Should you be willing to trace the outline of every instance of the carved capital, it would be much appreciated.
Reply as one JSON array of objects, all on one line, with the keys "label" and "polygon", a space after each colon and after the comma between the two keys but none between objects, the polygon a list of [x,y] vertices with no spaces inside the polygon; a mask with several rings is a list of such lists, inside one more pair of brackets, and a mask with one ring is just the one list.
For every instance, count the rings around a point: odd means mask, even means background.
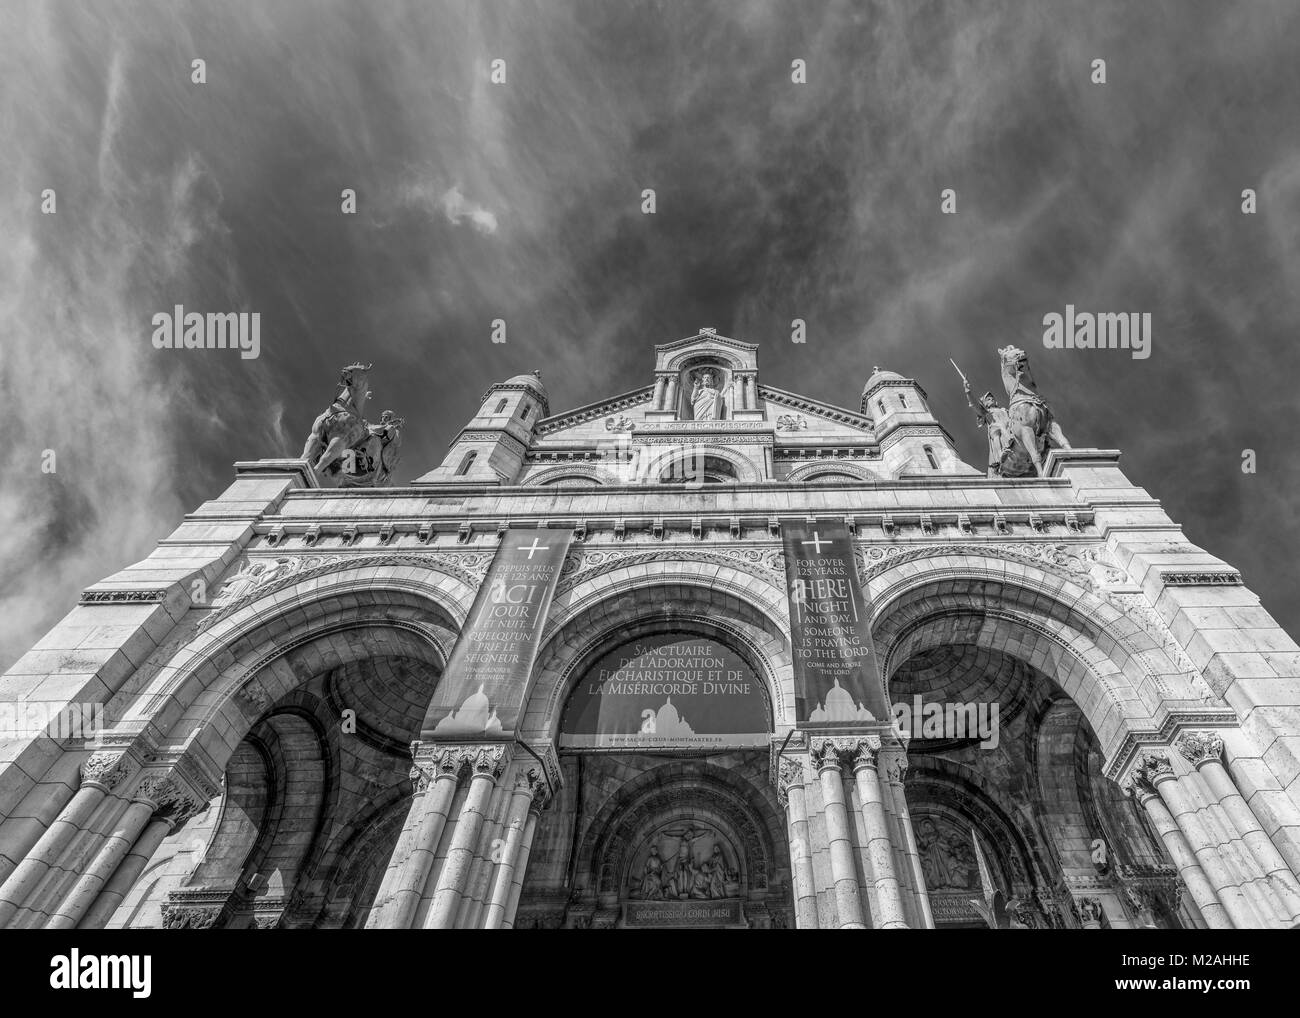
[{"label": "carved capital", "polygon": [[891,783],[900,783],[904,781],[909,764],[906,753],[899,749],[894,752],[884,754],[882,771],[886,780]]},{"label": "carved capital", "polygon": [[1181,734],[1174,744],[1179,753],[1196,768],[1210,762],[1221,762],[1223,751],[1223,740],[1217,733],[1210,731],[1193,732],[1189,731]]},{"label": "carved capital", "polygon": [[868,768],[877,769],[882,742],[879,737],[871,735],[856,737],[851,759],[852,767],[855,773],[862,768]]},{"label": "carved capital", "polygon": [[875,767],[878,753],[881,747],[880,737],[873,735],[862,735],[847,737],[815,737],[810,740],[810,750],[813,763],[819,773],[831,767],[851,766],[855,771],[861,767]]},{"label": "carved capital", "polygon": [[97,752],[84,762],[81,771],[82,785],[95,785],[109,792],[134,770],[134,766],[125,753]]},{"label": "carved capital", "polygon": [[516,772],[514,779],[514,792],[521,794],[526,793],[530,795],[535,794],[538,785],[544,783],[539,770],[535,767],[523,768]]},{"label": "carved capital", "polygon": [[1100,923],[1103,913],[1101,902],[1097,898],[1084,897],[1077,900],[1078,909],[1081,920],[1085,923]]},{"label": "carved capital", "polygon": [[778,800],[783,807],[787,806],[789,792],[792,787],[803,788],[807,781],[806,769],[801,759],[782,758],[780,761],[777,782]]},{"label": "carved capital", "polygon": [[207,808],[207,803],[198,798],[184,782],[171,773],[149,773],[142,778],[135,791],[133,801],[148,804],[154,809],[153,818],[166,821],[174,830]]},{"label": "carved capital", "polygon": [[1175,775],[1167,753],[1145,753],[1134,767],[1130,776],[1135,789],[1140,793],[1154,792],[1158,784],[1165,779],[1173,779]]},{"label": "carved capital", "polygon": [[496,743],[464,748],[472,776],[485,775],[496,781],[500,779],[509,760],[505,744]]}]

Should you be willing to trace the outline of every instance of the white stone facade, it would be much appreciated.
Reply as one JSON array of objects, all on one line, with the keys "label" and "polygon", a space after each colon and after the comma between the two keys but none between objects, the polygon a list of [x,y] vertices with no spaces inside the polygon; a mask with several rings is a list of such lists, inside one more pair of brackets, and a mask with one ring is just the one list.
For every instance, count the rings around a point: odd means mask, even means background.
[{"label": "white stone facade", "polygon": [[[6,704],[103,705],[108,728],[97,743],[15,730],[0,742],[0,926],[72,928],[139,926],[604,927],[624,925],[646,834],[686,816],[728,847],[728,893],[746,926],[915,928],[986,923],[969,905],[983,887],[961,842],[972,829],[1012,922],[1043,926],[1295,927],[1300,917],[1300,652],[1229,565],[1188,542],[1157,501],[1123,475],[1116,450],[1054,449],[1042,478],[999,479],[961,461],[914,380],[873,372],[854,411],[759,384],[755,347],[707,331],[657,348],[653,379],[645,388],[553,415],[541,380],[526,374],[492,387],[440,465],[404,488],[322,488],[302,460],[240,462],[230,488],[192,513],[148,558],[102,581],[2,679]],[[848,521],[890,696],[997,700],[1004,719],[998,748],[914,737],[909,746],[886,725],[828,737],[797,727],[779,522],[811,518]],[[670,629],[709,635],[741,655],[765,686],[771,747],[713,753],[570,753],[556,741],[564,702],[595,655],[618,641]],[[575,534],[547,619],[518,733],[502,743],[410,745],[503,533],[525,526]],[[719,393],[696,421],[689,388],[706,369]]]}]

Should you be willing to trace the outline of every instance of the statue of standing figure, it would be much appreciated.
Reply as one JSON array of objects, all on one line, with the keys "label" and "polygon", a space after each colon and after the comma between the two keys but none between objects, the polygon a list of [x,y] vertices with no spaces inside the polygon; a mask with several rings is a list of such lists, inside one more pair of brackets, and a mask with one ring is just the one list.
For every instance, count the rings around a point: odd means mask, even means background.
[{"label": "statue of standing figure", "polygon": [[705,370],[695,376],[691,396],[693,418],[698,421],[718,419],[718,408],[720,392],[715,386],[714,382],[715,376],[711,370]]}]

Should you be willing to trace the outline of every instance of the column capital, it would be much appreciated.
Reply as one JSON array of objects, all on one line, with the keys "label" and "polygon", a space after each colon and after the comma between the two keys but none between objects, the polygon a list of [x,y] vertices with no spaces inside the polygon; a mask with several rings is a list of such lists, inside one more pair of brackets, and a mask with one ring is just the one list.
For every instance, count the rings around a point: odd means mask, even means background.
[{"label": "column capital", "polygon": [[1100,923],[1103,913],[1101,903],[1097,898],[1083,897],[1076,900],[1081,920],[1086,924],[1093,923]]},{"label": "column capital", "polygon": [[1142,792],[1152,791],[1164,780],[1176,778],[1167,752],[1144,753],[1130,773],[1130,779],[1136,789]]},{"label": "column capital", "polygon": [[92,785],[109,792],[135,771],[135,763],[126,752],[95,752],[83,763],[81,769],[81,786]]},{"label": "column capital", "polygon": [[1223,739],[1214,731],[1184,731],[1175,741],[1174,746],[1183,757],[1196,768],[1210,762],[1221,762],[1223,751]]},{"label": "column capital", "polygon": [[883,746],[880,755],[884,776],[889,783],[900,783],[904,780],[909,764],[905,748],[900,744]]},{"label": "column capital", "polygon": [[779,803],[784,807],[788,805],[789,790],[793,787],[803,788],[807,782],[807,771],[802,759],[783,757],[780,761],[777,776],[777,793]]},{"label": "column capital", "polygon": [[161,771],[145,773],[135,790],[132,801],[146,804],[152,808],[154,818],[166,821],[174,830],[206,809],[207,804],[172,773]]},{"label": "column capital", "polygon": [[880,737],[873,735],[814,737],[810,739],[810,751],[813,764],[819,773],[831,767],[840,768],[847,765],[852,767],[855,771],[863,767],[875,767],[877,755],[881,747]]}]

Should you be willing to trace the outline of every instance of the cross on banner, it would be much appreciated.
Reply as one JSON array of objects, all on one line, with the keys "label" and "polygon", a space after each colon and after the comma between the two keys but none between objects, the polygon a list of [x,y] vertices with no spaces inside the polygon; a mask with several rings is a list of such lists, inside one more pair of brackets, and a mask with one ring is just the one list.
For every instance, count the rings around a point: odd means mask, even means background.
[{"label": "cross on banner", "polygon": [[515,546],[516,550],[524,550],[528,552],[528,557],[530,561],[536,551],[543,550],[549,550],[549,546],[543,546],[538,543],[538,540],[535,536],[531,546]]},{"label": "cross on banner", "polygon": [[818,531],[814,530],[814,539],[811,541],[805,541],[799,542],[803,545],[813,545],[815,549],[816,554],[821,554],[821,546],[824,544],[829,546],[835,543],[830,540],[824,540],[820,539]]}]

